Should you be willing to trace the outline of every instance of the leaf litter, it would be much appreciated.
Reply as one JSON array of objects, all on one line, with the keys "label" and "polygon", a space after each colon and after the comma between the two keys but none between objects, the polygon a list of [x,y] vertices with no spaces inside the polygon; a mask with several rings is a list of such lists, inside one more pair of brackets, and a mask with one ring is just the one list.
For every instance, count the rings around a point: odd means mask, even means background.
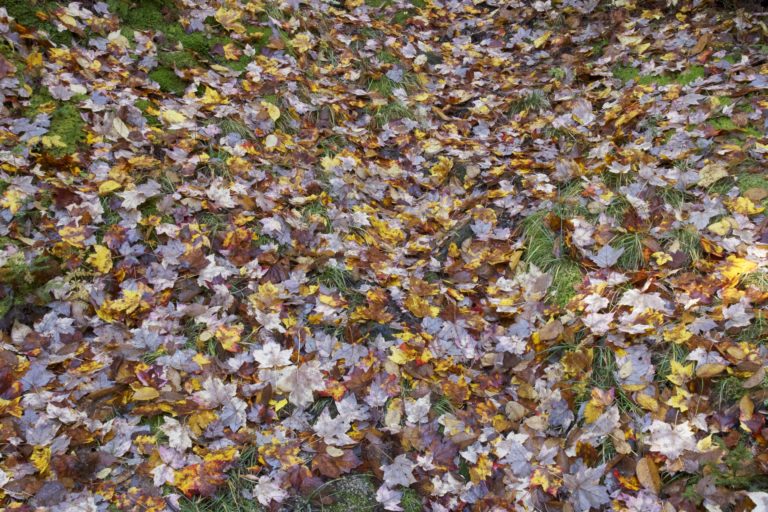
[{"label": "leaf litter", "polygon": [[[768,257],[765,22],[747,9],[728,10],[707,1],[656,2],[565,0],[502,3],[419,0],[108,2],[7,2],[0,9],[0,422],[0,499],[7,510],[506,510],[761,510],[768,499],[768,416],[767,341]],[[347,501],[345,489],[358,489],[357,502]]]}]

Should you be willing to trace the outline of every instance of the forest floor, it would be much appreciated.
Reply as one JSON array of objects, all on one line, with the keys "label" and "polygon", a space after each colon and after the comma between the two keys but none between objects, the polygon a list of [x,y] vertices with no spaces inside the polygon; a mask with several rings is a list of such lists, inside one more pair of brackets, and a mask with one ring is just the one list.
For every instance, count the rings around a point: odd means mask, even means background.
[{"label": "forest floor", "polygon": [[0,508],[21,511],[407,511],[768,510],[768,215],[768,117],[768,16],[709,1],[567,0],[526,1],[350,0],[80,1],[8,0],[0,11]]}]

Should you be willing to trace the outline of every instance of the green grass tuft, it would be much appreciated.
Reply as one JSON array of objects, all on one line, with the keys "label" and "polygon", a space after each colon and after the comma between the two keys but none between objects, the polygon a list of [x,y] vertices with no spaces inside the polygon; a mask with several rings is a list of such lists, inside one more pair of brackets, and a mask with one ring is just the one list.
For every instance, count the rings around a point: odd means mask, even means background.
[{"label": "green grass tuft", "polygon": [[537,90],[528,93],[511,104],[508,111],[508,115],[515,115],[524,112],[539,112],[550,107],[550,101],[542,92]]},{"label": "green grass tuft", "polygon": [[642,267],[644,263],[643,248],[643,236],[637,233],[622,233],[614,238],[609,244],[616,249],[624,249],[623,253],[618,260],[618,265],[625,270],[636,270]]},{"label": "green grass tuft", "polygon": [[551,272],[553,279],[549,291],[549,297],[553,304],[560,306],[566,305],[576,293],[575,286],[582,281],[582,273],[577,263],[565,257],[557,257],[555,253],[555,244],[559,242],[558,237],[546,224],[544,220],[547,212],[538,212],[525,219],[523,223],[523,236],[526,242],[524,260],[535,265],[543,271]]},{"label": "green grass tuft", "polygon": [[423,505],[420,497],[416,490],[409,488],[405,488],[402,492],[401,505],[403,509],[403,512],[421,512],[423,509]]},{"label": "green grass tuft", "polygon": [[406,118],[412,120],[415,116],[406,106],[399,102],[394,101],[377,108],[373,114],[372,119],[373,126],[377,129],[381,129],[387,124],[391,122]]}]

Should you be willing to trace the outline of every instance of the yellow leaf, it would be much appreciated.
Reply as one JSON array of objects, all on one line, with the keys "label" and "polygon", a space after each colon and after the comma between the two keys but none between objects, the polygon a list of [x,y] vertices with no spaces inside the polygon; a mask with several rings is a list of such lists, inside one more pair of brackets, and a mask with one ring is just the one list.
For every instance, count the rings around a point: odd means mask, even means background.
[{"label": "yellow leaf", "polygon": [[753,417],[755,407],[754,403],[751,399],[748,394],[742,397],[739,402],[739,407],[741,415],[741,420],[748,420]]},{"label": "yellow leaf", "polygon": [[227,60],[234,61],[238,60],[242,56],[243,52],[235,43],[229,43],[223,46],[224,55]]},{"label": "yellow leaf", "polygon": [[41,66],[43,61],[43,57],[40,52],[34,51],[27,56],[26,61],[27,66],[31,68],[35,68]]},{"label": "yellow leaf", "polygon": [[9,209],[12,214],[16,214],[22,206],[23,200],[27,197],[18,189],[14,188],[10,188],[4,192],[3,199],[0,199],[0,207]]},{"label": "yellow leaf", "polygon": [[394,345],[391,349],[391,353],[388,359],[399,365],[405,364],[414,358],[408,356],[404,351]]},{"label": "yellow leaf", "polygon": [[265,101],[261,101],[260,105],[266,109],[271,120],[275,121],[279,119],[281,115],[280,109],[272,103]]},{"label": "yellow leaf", "polygon": [[228,9],[224,7],[221,7],[215,12],[214,17],[222,26],[239,34],[245,33],[246,29],[242,24],[238,22],[242,14],[241,12],[233,9]]},{"label": "yellow leaf", "polygon": [[205,105],[216,105],[224,103],[228,103],[228,100],[220,95],[217,90],[206,86],[204,94],[200,101]]},{"label": "yellow leaf", "polygon": [[700,378],[709,378],[719,374],[723,372],[726,368],[726,366],[722,364],[712,363],[704,363],[706,364],[699,365],[696,369],[696,376]]},{"label": "yellow leaf", "polygon": [[730,205],[732,210],[744,215],[754,215],[763,212],[766,208],[756,206],[749,198],[745,197],[739,197]]},{"label": "yellow leaf", "polygon": [[725,166],[721,164],[708,164],[703,167],[699,173],[699,177],[697,185],[704,188],[707,188],[723,178],[728,176],[728,172]]},{"label": "yellow leaf", "polygon": [[752,261],[732,255],[727,258],[725,267],[720,269],[721,274],[728,280],[733,280],[737,279],[741,276],[754,270],[758,267],[758,264]]},{"label": "yellow leaf", "polygon": [[413,293],[406,298],[404,305],[411,313],[420,318],[429,317],[436,317],[439,313],[439,308],[434,306],[430,306],[429,302],[425,299]]},{"label": "yellow leaf", "polygon": [[473,483],[478,483],[483,481],[490,477],[493,472],[493,464],[491,460],[483,454],[478,459],[477,464],[469,469],[470,479]]},{"label": "yellow leaf", "polygon": [[[393,398],[390,402],[387,408],[387,411],[385,415],[384,422],[385,426],[390,429],[399,430],[402,417],[402,413],[403,403],[401,398]],[[446,426],[446,434],[450,431]]]},{"label": "yellow leaf", "polygon": [[639,44],[643,40],[643,36],[632,36],[618,35],[617,37],[622,45],[629,46],[634,46]]},{"label": "yellow leaf", "polygon": [[123,296],[122,298],[111,302],[111,308],[113,311],[122,312],[129,314],[137,310],[141,303],[141,298],[142,292],[137,290],[123,290]]},{"label": "yellow leaf", "polygon": [[197,352],[193,358],[192,358],[195,363],[202,367],[203,366],[210,363],[211,362],[209,358],[203,354]]},{"label": "yellow leaf", "polygon": [[11,400],[0,398],[0,415],[10,415],[20,419],[23,414],[23,409],[20,404],[21,396]]},{"label": "yellow leaf", "polygon": [[197,436],[201,435],[208,425],[217,419],[217,415],[215,412],[208,410],[204,410],[192,414],[188,420],[188,425],[190,429]]},{"label": "yellow leaf", "polygon": [[696,447],[698,452],[704,452],[709,451],[713,448],[712,433],[710,435],[698,441]]},{"label": "yellow leaf", "polygon": [[670,362],[671,373],[666,378],[671,382],[677,386],[682,386],[693,377],[694,369],[694,362],[684,365],[673,359]]},{"label": "yellow leaf", "polygon": [[132,397],[132,401],[147,401],[156,399],[160,396],[159,392],[155,389],[151,387],[142,387],[135,391]]},{"label": "yellow leaf", "polygon": [[288,400],[286,399],[281,399],[283,400],[276,401],[272,401],[271,400],[270,405],[272,405],[275,412],[278,412],[288,404]]},{"label": "yellow leaf", "polygon": [[684,343],[690,339],[694,335],[689,331],[687,330],[684,324],[679,324],[673,328],[665,331],[663,335],[664,340],[680,344]]},{"label": "yellow leaf", "polygon": [[187,119],[183,114],[177,111],[173,110],[163,110],[161,113],[161,118],[170,124],[179,124],[185,122]]},{"label": "yellow leaf", "polygon": [[731,230],[732,226],[730,218],[726,217],[717,222],[713,223],[708,226],[708,230],[718,235],[722,236],[726,236]]},{"label": "yellow leaf", "polygon": [[241,338],[241,334],[243,330],[243,325],[239,324],[230,326],[222,325],[218,327],[215,334],[217,339],[225,350],[229,352],[239,352],[240,348],[238,344]]},{"label": "yellow leaf", "polygon": [[533,43],[535,48],[539,48],[545,44],[552,34],[552,31],[548,31],[543,34],[534,40]]},{"label": "yellow leaf", "polygon": [[100,196],[104,196],[119,189],[123,186],[116,181],[112,180],[107,180],[99,185],[98,191]]},{"label": "yellow leaf", "polygon": [[65,226],[59,229],[58,233],[66,243],[75,247],[82,248],[84,247],[85,233],[85,228],[82,226]]},{"label": "yellow leaf", "polygon": [[680,387],[675,387],[676,394],[670,398],[664,403],[679,410],[682,412],[688,411],[688,398],[692,395],[684,389]]},{"label": "yellow leaf", "polygon": [[650,396],[643,393],[638,393],[636,397],[636,401],[642,408],[652,412],[658,411],[659,405],[656,399]]},{"label": "yellow leaf", "polygon": [[311,49],[313,45],[311,37],[306,33],[299,34],[292,40],[291,44],[294,49],[300,53],[305,53]]},{"label": "yellow leaf", "polygon": [[655,260],[657,265],[662,266],[673,259],[672,256],[662,251],[657,251],[652,254],[652,256]]},{"label": "yellow leaf", "polygon": [[551,486],[549,477],[548,473],[541,469],[536,469],[533,474],[530,481],[530,485],[534,487],[539,486],[545,491],[549,490]]},{"label": "yellow leaf", "polygon": [[602,404],[597,404],[590,400],[586,405],[584,411],[585,423],[588,424],[594,423],[601,415],[603,413],[604,407]]},{"label": "yellow leaf", "polygon": [[649,43],[645,43],[638,45],[635,47],[635,51],[639,54],[641,55],[652,45]]},{"label": "yellow leaf", "polygon": [[399,244],[405,240],[405,233],[398,228],[394,227],[389,223],[378,219],[372,216],[369,221],[372,226],[377,232],[380,237],[385,241],[392,244]]},{"label": "yellow leaf", "polygon": [[437,163],[431,167],[429,171],[432,176],[437,178],[441,181],[444,180],[453,167],[453,162],[451,159],[441,156],[440,156]]},{"label": "yellow leaf", "polygon": [[51,451],[50,447],[46,446],[35,446],[32,454],[30,457],[30,461],[42,476],[47,473],[50,467]]},{"label": "yellow leaf", "polygon": [[108,273],[112,268],[113,265],[109,248],[102,245],[96,245],[94,248],[94,252],[87,260],[88,263],[100,272],[104,274]]}]

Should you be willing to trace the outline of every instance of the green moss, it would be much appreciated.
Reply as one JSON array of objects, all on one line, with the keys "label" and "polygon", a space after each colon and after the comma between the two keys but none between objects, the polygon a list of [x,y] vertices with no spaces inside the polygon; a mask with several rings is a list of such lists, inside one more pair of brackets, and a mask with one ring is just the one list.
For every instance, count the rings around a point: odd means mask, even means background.
[{"label": "green moss", "polygon": [[60,32],[50,21],[45,21],[37,16],[37,11],[46,14],[60,6],[59,2],[44,0],[6,0],[1,5],[6,8],[9,15],[15,19],[17,23],[26,27],[44,31],[48,33],[48,39],[53,42],[60,45],[70,44],[72,40],[72,33],[65,31]]},{"label": "green moss", "polygon": [[641,76],[639,70],[631,66],[617,65],[612,68],[613,76],[625,82],[632,80],[636,80],[639,85],[652,85],[665,86],[673,83],[677,83],[681,85],[688,85],[697,79],[706,76],[706,70],[701,66],[694,66],[687,70],[678,74],[644,75]]},{"label": "green moss", "polygon": [[32,117],[41,112],[43,109],[42,107],[55,101],[46,88],[34,90],[28,101],[28,106],[25,108],[23,113],[25,117]]},{"label": "green moss", "polygon": [[158,52],[158,62],[161,67],[172,68],[190,68],[200,66],[195,56],[190,51],[176,51],[174,52]]},{"label": "green moss", "polygon": [[739,127],[732,119],[726,116],[719,116],[708,121],[708,124],[719,131],[732,131],[741,132],[749,136],[757,138],[762,138],[764,134],[758,129],[750,125],[743,128]]},{"label": "green moss", "polygon": [[609,40],[604,38],[599,40],[592,44],[592,50],[591,54],[596,57],[601,57],[605,48],[609,44]]},{"label": "green moss", "polygon": [[700,78],[703,78],[706,74],[706,69],[702,66],[694,66],[681,73],[676,77],[675,81],[682,85],[687,85],[691,83]]},{"label": "green moss", "polygon": [[52,148],[51,153],[58,156],[68,155],[76,152],[78,144],[85,139],[85,123],[82,119],[79,110],[75,104],[71,103],[64,103],[54,111],[51,118],[51,123],[48,136],[58,136],[65,147],[57,148]]},{"label": "green moss", "polygon": [[175,7],[172,2],[165,2],[158,0],[142,0],[134,2],[127,0],[107,0],[109,10],[120,18],[122,24],[131,28],[141,30],[160,30],[168,23],[164,16],[164,12],[175,13]]},{"label": "green moss", "polygon": [[727,96],[717,96],[717,100],[719,104],[719,105],[728,106],[734,103],[734,99]]},{"label": "green moss", "polygon": [[148,74],[149,78],[158,83],[162,91],[175,94],[182,94],[186,87],[187,83],[175,73],[175,71],[166,67],[162,67],[152,71]]},{"label": "green moss", "polygon": [[328,485],[327,493],[322,493],[335,501],[332,504],[324,506],[323,510],[329,512],[373,511],[377,508],[378,504],[375,498],[376,491],[376,487],[372,479],[365,475],[353,475],[351,476],[339,478]]},{"label": "green moss", "polygon": [[203,32],[193,32],[187,33],[181,24],[177,23],[173,23],[161,29],[165,34],[171,43],[180,43],[185,49],[193,51],[203,55],[208,54],[211,48],[217,41],[213,41]]},{"label": "green moss", "polygon": [[631,66],[617,65],[612,69],[612,73],[614,77],[619,79],[625,82],[635,79],[639,76],[639,71]]}]

